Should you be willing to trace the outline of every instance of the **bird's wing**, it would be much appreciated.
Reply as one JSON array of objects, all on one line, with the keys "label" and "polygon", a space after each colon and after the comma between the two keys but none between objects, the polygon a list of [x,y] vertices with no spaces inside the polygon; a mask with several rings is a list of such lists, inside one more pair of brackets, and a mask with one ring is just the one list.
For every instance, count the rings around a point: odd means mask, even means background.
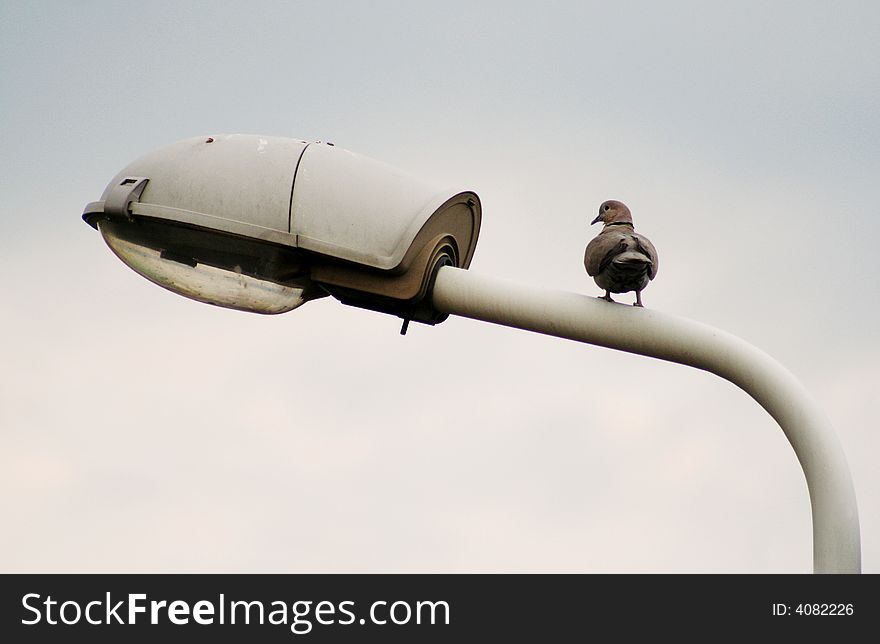
[{"label": "bird's wing", "polygon": [[626,250],[626,242],[625,235],[618,232],[603,232],[598,235],[589,242],[585,251],[584,262],[588,275],[595,276],[602,272],[613,259],[617,255]]},{"label": "bird's wing", "polygon": [[640,251],[646,255],[651,260],[651,266],[649,274],[649,278],[652,279],[656,276],[658,268],[658,257],[656,249],[650,240],[646,237],[637,233],[632,233],[631,236],[635,241]]}]

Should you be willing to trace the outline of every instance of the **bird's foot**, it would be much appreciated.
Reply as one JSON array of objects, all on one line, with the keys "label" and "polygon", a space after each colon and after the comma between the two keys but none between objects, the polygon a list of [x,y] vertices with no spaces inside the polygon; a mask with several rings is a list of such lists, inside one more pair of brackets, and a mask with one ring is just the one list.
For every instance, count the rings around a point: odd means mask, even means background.
[{"label": "bird's foot", "polygon": [[638,307],[643,308],[643,304],[639,302],[632,303],[634,307]]},{"label": "bird's foot", "polygon": [[641,300],[640,291],[636,290],[636,302],[632,305],[638,307],[643,307],[642,301]]},{"label": "bird's foot", "polygon": [[597,299],[601,299],[606,301],[609,302],[613,302],[615,301],[611,298],[610,293],[607,293],[604,295],[597,296]]}]

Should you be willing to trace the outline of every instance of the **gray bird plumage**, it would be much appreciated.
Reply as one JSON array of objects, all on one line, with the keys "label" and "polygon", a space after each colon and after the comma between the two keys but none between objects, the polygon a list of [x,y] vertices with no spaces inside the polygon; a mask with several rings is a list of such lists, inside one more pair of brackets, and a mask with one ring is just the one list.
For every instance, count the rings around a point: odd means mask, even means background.
[{"label": "gray bird plumage", "polygon": [[630,211],[621,201],[609,200],[600,205],[598,216],[590,223],[603,222],[604,226],[601,232],[589,242],[585,251],[584,262],[588,275],[592,276],[599,287],[606,291],[605,295],[599,297],[612,302],[611,293],[623,293],[635,290],[636,296],[635,306],[642,306],[641,292],[656,275],[658,267],[658,258],[656,250],[651,242],[645,236],[635,232]]}]

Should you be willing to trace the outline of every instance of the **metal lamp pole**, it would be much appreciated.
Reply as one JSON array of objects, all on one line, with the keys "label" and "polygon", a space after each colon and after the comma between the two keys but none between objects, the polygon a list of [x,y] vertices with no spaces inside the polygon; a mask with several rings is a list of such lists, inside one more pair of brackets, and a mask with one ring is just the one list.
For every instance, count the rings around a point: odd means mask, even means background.
[{"label": "metal lamp pole", "polygon": [[609,304],[596,298],[568,292],[543,290],[480,275],[445,265],[437,274],[432,296],[434,307],[442,312],[648,356],[687,365],[711,372],[733,383],[748,393],[777,421],[795,451],[806,478],[812,510],[814,573],[860,573],[860,535],[856,499],[846,459],[829,420],[794,376],[770,356],[736,336],[698,322],[648,309]]}]

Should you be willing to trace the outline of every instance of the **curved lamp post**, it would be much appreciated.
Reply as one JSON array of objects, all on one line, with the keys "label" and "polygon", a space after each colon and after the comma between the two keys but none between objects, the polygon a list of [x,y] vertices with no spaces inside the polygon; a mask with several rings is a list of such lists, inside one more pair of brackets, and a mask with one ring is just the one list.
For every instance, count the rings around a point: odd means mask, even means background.
[{"label": "curved lamp post", "polygon": [[332,295],[341,302],[403,317],[403,334],[411,320],[435,325],[453,314],[685,364],[717,374],[748,392],[779,424],[793,448],[806,478],[812,508],[814,572],[821,573],[860,573],[860,535],[855,494],[846,460],[831,424],[799,382],[775,360],[739,338],[703,324],[651,310],[612,304],[579,294],[531,288],[467,272],[480,230],[481,201],[472,191],[444,191],[414,179],[393,168],[329,144],[274,137],[231,135],[190,139],[167,146],[130,164],[111,181],[100,200],[87,205],[82,218],[99,230],[115,255],[144,277],[179,294],[211,304],[261,313],[285,313],[314,298]]}]

